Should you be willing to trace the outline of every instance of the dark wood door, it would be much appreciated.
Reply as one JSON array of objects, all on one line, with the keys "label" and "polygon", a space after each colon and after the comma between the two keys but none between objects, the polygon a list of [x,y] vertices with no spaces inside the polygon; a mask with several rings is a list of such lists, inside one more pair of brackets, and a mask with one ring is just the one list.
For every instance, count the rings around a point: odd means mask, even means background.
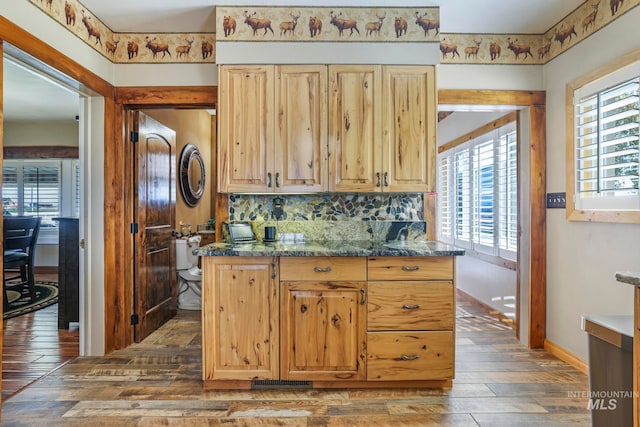
[{"label": "dark wood door", "polygon": [[175,202],[176,196],[175,155],[176,139],[175,132],[140,112],[135,112],[134,123],[138,123],[138,142],[134,144],[134,175],[136,183],[134,187],[135,199],[134,214],[138,229],[134,239],[134,306],[138,321],[134,326],[134,339],[138,343],[177,313],[177,289],[175,267],[175,244],[173,232],[175,228]]}]

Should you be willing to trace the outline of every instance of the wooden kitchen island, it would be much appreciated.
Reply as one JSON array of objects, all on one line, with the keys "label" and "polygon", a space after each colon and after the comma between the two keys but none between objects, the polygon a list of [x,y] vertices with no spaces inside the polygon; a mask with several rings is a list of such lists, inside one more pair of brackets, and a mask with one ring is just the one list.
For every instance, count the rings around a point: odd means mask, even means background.
[{"label": "wooden kitchen island", "polygon": [[300,387],[305,388],[445,387],[451,385],[455,370],[455,256],[465,254],[461,249],[434,242],[418,242],[395,244],[335,241],[331,242],[309,242],[303,245],[287,245],[254,243],[237,245],[217,243],[202,247],[198,252],[203,258],[202,315],[203,380],[206,388]]}]

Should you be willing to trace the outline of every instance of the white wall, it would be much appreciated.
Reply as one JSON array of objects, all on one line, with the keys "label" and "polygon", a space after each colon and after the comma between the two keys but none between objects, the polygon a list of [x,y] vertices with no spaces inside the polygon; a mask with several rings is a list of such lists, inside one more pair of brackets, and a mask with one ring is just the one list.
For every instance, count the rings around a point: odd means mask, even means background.
[{"label": "white wall", "polygon": [[3,125],[3,145],[8,146],[78,146],[78,123],[66,121],[30,122],[15,122],[5,121]]},{"label": "white wall", "polygon": [[516,271],[510,270],[481,260],[470,256],[457,257],[456,264],[456,286],[461,290],[512,319],[515,320],[516,289]]},{"label": "white wall", "polygon": [[[587,334],[581,330],[580,315],[586,313],[609,314],[633,314],[633,287],[615,282],[614,272],[621,270],[637,271],[640,267],[640,224],[621,224],[570,222],[565,220],[565,209],[548,209],[547,214],[547,339],[587,361]],[[638,27],[640,20],[640,6],[631,11],[558,57],[544,67],[544,77],[547,96],[547,192],[566,192],[565,141],[565,88],[567,83],[573,79],[595,69],[640,46]]]}]

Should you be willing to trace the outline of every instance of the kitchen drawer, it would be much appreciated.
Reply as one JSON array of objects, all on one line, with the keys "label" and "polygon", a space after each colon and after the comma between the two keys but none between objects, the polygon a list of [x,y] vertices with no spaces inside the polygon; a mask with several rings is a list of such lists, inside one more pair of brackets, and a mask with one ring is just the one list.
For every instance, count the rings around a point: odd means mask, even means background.
[{"label": "kitchen drawer", "polygon": [[368,330],[452,330],[454,326],[454,288],[452,282],[436,281],[427,281],[419,282],[415,281],[375,282],[369,281],[368,286],[367,306],[368,318]]},{"label": "kitchen drawer", "polygon": [[431,331],[427,332],[367,332],[367,380],[380,381],[391,380],[395,381],[408,380],[437,380],[453,378],[454,370],[454,337],[452,331]]},{"label": "kitchen drawer", "polygon": [[365,281],[367,276],[367,260],[363,257],[280,257],[280,281]]},{"label": "kitchen drawer", "polygon": [[421,257],[368,257],[368,280],[453,280],[454,274],[453,265],[453,257],[449,256]]}]

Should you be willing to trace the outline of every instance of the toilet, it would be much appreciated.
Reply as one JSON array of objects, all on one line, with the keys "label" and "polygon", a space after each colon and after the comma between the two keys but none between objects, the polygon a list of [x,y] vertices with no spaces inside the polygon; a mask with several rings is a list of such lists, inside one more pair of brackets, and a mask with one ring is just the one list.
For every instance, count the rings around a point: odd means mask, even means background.
[{"label": "toilet", "polygon": [[192,254],[193,250],[198,249],[201,238],[198,234],[187,238],[182,238],[176,239],[176,267],[178,278],[178,309],[187,310],[201,310],[201,270],[198,266],[198,256]]}]

